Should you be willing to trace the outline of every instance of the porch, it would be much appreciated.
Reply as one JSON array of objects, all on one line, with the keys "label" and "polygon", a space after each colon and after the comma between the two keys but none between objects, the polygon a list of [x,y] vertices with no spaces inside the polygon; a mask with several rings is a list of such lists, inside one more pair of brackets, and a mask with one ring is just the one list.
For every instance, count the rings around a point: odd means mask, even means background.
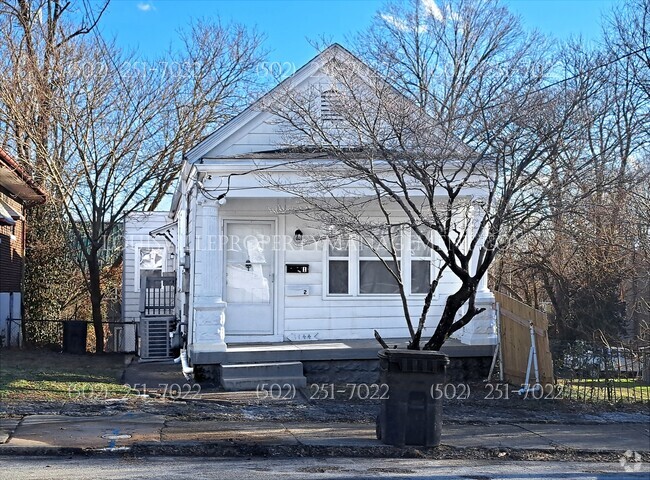
[{"label": "porch", "polygon": [[[217,364],[227,365],[234,364],[259,363],[294,362],[346,360],[377,360],[377,353],[381,348],[375,339],[358,339],[354,340],[283,342],[256,344],[237,344],[229,345],[226,352],[195,352],[191,362],[196,365]],[[496,345],[468,345],[452,338],[447,341],[441,350],[451,358],[482,357],[492,357]],[[408,343],[408,339],[384,339],[388,345],[403,347]]]},{"label": "porch", "polygon": [[[225,390],[251,390],[262,384],[282,385],[289,384],[300,386],[334,384],[378,384],[380,370],[378,352],[380,348],[375,339],[359,339],[355,340],[290,342],[266,344],[249,344],[229,346],[226,352],[201,353],[192,360],[198,379],[221,385]],[[495,347],[490,345],[467,345],[451,338],[441,350],[451,358],[448,370],[448,381],[461,382],[486,379]],[[385,341],[391,346],[406,347],[407,339],[390,339]]]}]

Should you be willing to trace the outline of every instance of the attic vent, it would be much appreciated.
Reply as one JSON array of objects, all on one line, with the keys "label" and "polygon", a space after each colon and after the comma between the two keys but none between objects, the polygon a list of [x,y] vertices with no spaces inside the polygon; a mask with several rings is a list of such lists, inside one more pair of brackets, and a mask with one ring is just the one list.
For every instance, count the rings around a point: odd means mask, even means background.
[{"label": "attic vent", "polygon": [[338,121],[342,120],[342,116],[338,110],[340,106],[336,104],[340,97],[336,91],[332,90],[328,90],[321,93],[321,120],[326,121]]}]

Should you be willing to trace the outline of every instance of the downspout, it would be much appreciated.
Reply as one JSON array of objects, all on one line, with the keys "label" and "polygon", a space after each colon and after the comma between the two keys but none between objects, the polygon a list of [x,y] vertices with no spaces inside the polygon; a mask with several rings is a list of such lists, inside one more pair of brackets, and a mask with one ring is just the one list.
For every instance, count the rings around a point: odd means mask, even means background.
[{"label": "downspout", "polygon": [[[174,360],[174,363],[181,363],[182,368],[182,372],[186,380],[190,380],[194,373],[194,369],[189,364],[187,349],[188,342],[190,341],[190,327],[192,327],[191,332],[193,336],[193,325],[189,325],[189,319],[188,317],[187,334],[184,346],[186,348],[181,348],[180,356]],[[191,252],[191,267],[190,272],[191,276],[190,281],[190,290],[193,294],[189,296],[193,305],[194,281],[194,268],[195,254]],[[192,188],[196,187],[196,183],[199,181],[197,177],[193,186],[189,188],[186,194],[186,210],[188,216],[191,202],[190,203]],[[192,210],[194,231],[192,233],[194,236],[194,247],[196,253],[196,213],[197,207],[196,204]],[[193,171],[198,175],[196,168],[193,164],[187,177],[188,185]],[[188,316],[191,311],[188,304]],[[186,236],[188,236],[190,232],[186,232]],[[192,317],[192,323],[194,320],[193,315]]]},{"label": "downspout", "polygon": [[184,347],[180,352],[180,356],[178,358],[174,359],[174,363],[181,363],[182,368],[182,372],[186,380],[191,380],[193,376],[194,371],[193,367],[189,366],[188,359],[187,351]]},{"label": "downspout", "polygon": [[[22,220],[21,218],[22,226],[21,238],[22,246],[22,253],[20,279],[20,329],[18,343],[18,348],[22,347],[22,343],[27,340],[27,326],[25,320],[25,300],[24,302],[25,294],[26,259],[27,233],[28,224],[26,215],[27,213],[25,205],[21,203],[22,211]],[[10,316],[12,316],[12,310],[13,306],[10,306]]]}]

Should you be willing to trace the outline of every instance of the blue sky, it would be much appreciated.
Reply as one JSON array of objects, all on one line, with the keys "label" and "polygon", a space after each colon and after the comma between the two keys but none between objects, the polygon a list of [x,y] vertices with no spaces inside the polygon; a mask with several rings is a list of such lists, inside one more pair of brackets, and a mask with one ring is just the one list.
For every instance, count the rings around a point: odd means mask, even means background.
[{"label": "blue sky", "polygon": [[[223,20],[232,20],[256,27],[267,36],[266,47],[270,52],[268,61],[293,64],[298,67],[308,61],[315,53],[305,38],[315,38],[322,35],[344,45],[347,36],[369,25],[374,14],[383,4],[383,0],[285,0],[281,1],[261,0],[214,0],[192,1],[158,0],[113,0],[102,20],[101,29],[106,38],[115,38],[120,46],[138,49],[145,57],[154,57],[165,50],[177,38],[176,31],[186,25],[193,18],[220,16]],[[521,16],[526,27],[534,28],[561,39],[566,39],[573,35],[581,35],[588,40],[597,40],[600,32],[601,13],[609,11],[618,1],[614,0],[503,0],[513,11]]]}]

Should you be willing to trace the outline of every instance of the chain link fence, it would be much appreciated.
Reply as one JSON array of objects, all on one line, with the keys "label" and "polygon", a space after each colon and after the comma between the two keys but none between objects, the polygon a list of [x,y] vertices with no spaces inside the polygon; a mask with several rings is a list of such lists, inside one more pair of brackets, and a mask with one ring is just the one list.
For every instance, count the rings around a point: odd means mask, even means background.
[{"label": "chain link fence", "polygon": [[[23,345],[63,352],[66,341],[65,330],[70,330],[71,322],[76,323],[73,337],[68,337],[68,342],[75,341],[79,338],[84,337],[85,346],[77,346],[87,352],[95,352],[95,332],[91,321],[85,320],[32,319],[25,320]],[[106,352],[122,351],[120,346],[125,342],[122,337],[125,327],[131,330],[135,329],[136,322],[130,321],[103,321],[103,326]],[[80,325],[85,324],[85,336],[78,330]],[[18,323],[15,328],[23,327]],[[17,345],[5,345],[14,348]]]}]

